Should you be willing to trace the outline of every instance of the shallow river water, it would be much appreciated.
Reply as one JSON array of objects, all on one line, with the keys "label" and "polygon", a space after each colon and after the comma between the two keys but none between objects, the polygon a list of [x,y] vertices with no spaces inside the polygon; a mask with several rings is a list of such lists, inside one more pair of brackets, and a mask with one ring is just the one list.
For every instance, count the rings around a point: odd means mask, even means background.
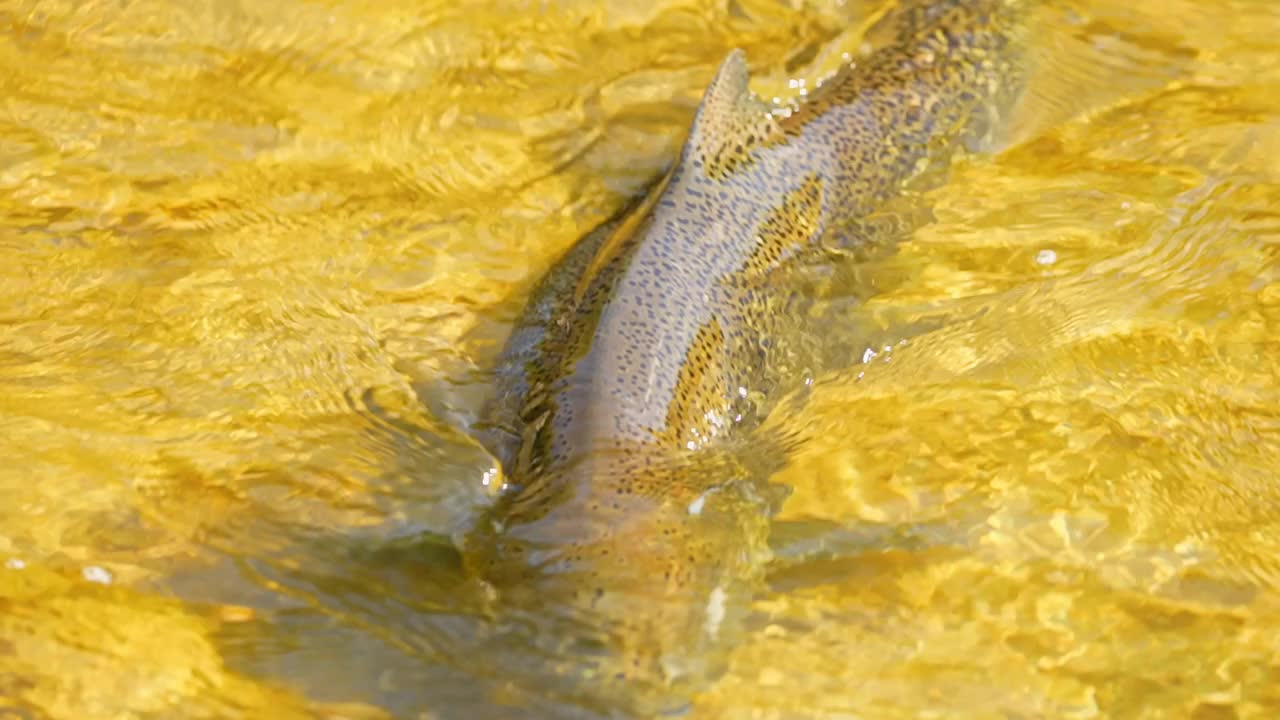
[{"label": "shallow river water", "polygon": [[[482,402],[485,370],[534,282],[572,242],[637,194],[671,163],[713,69],[732,47],[746,49],[760,96],[788,101],[837,63],[876,4],[854,0],[482,0],[454,1],[8,0],[0,9],[0,719],[31,720],[167,718],[478,718],[590,716],[508,679],[501,647],[477,644],[448,537],[466,529],[492,497],[492,461],[461,430]],[[1071,84],[1090,114],[1046,119],[1034,136],[1000,154],[959,159],[944,182],[915,199],[930,217],[896,250],[860,268],[847,326],[882,330],[849,369],[817,378],[806,403],[784,405],[767,423],[811,437],[774,480],[793,489],[774,522],[772,566],[726,675],[692,699],[687,718],[1257,718],[1280,716],[1280,42],[1280,6],[1266,0],[1071,2],[1064,36],[1111,53],[1110,68],[1069,63],[1042,79],[1050,96]]]}]

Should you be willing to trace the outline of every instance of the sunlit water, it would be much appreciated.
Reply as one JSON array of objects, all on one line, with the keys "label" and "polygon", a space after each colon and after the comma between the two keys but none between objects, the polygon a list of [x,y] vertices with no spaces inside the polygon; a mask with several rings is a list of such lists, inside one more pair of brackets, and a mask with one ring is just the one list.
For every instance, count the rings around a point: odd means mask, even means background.
[{"label": "sunlit water", "polygon": [[[450,541],[492,497],[491,461],[461,431],[483,397],[485,369],[534,280],[577,238],[643,188],[670,163],[713,68],[733,46],[747,49],[762,96],[790,97],[838,54],[872,3],[821,1],[648,2],[139,2],[0,4],[0,718],[492,718],[583,714],[511,679],[503,642],[519,642],[520,629],[483,637]],[[727,675],[694,699],[688,717],[1274,717],[1280,710],[1280,54],[1280,8],[1265,0],[1149,0],[1076,19],[1098,43],[1127,42],[1131,74],[1062,73],[1111,102],[997,156],[964,159],[920,201],[933,219],[858,274],[875,297],[849,306],[849,327],[880,328],[878,341],[767,422],[811,437],[775,480],[794,488],[773,529],[775,560]],[[1169,81],[1112,99],[1105,92],[1154,67],[1176,67]]]}]

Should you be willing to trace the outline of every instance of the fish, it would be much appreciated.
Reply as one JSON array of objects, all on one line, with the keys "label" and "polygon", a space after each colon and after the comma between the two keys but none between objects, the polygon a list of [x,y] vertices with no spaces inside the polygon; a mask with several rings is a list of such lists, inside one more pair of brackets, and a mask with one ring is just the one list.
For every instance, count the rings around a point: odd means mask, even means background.
[{"label": "fish", "polygon": [[678,709],[725,670],[769,561],[769,525],[787,491],[768,484],[778,454],[750,431],[813,361],[812,301],[795,283],[801,269],[838,253],[881,243],[896,232],[880,212],[918,178],[933,176],[958,152],[989,149],[1003,113],[1023,86],[1021,27],[1029,0],[905,0],[892,6],[866,30],[876,49],[848,64],[795,106],[780,109],[753,96],[744,52],[731,51],[706,90],[681,151],[667,174],[638,202],[575,244],[533,291],[496,364],[493,395],[475,431],[499,463],[506,487],[462,542],[466,570],[483,581],[514,639],[532,653],[527,670],[544,676],[538,692],[555,693],[588,707],[646,715]]}]

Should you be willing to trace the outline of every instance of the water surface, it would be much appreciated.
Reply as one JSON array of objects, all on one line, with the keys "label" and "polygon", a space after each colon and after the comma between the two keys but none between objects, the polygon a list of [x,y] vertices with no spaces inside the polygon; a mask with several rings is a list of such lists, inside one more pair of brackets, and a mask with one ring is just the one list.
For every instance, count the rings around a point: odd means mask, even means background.
[{"label": "water surface", "polygon": [[[42,719],[210,717],[491,718],[588,715],[511,681],[503,643],[520,643],[521,628],[485,638],[447,538],[467,528],[492,494],[491,461],[458,429],[480,406],[485,368],[533,282],[573,241],[642,190],[673,158],[705,84],[729,48],[746,48],[761,96],[792,99],[852,50],[872,2],[802,2],[167,2],[11,2],[0,6],[0,580],[0,715]],[[1008,153],[959,161],[943,184],[915,199],[930,217],[905,244],[852,274],[845,328],[879,329],[849,369],[818,378],[805,403],[784,404],[768,424],[812,437],[775,480],[794,489],[774,527],[775,562],[727,675],[695,699],[688,717],[1272,717],[1280,708],[1280,213],[1280,10],[1265,0],[1139,0],[1120,10],[1079,4],[1068,38],[1119,49],[1126,73],[1066,65],[1056,77],[1105,102],[1091,115],[1058,121]]]}]

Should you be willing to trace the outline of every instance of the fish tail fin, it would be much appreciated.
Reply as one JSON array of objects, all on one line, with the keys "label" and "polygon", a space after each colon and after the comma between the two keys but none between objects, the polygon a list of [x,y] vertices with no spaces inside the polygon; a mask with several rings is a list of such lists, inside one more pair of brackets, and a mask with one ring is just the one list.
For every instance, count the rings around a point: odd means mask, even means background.
[{"label": "fish tail fin", "polygon": [[1021,71],[1011,84],[1012,96],[985,149],[996,152],[1032,139],[1061,124],[1142,98],[1193,76],[1200,64],[1202,53],[1184,42],[1179,23],[1210,22],[1210,11],[1189,0],[1177,0],[1144,10],[1131,3],[1115,3],[1104,0],[1064,0],[1050,3],[1028,3],[1024,22],[1014,35],[1022,51]]}]

